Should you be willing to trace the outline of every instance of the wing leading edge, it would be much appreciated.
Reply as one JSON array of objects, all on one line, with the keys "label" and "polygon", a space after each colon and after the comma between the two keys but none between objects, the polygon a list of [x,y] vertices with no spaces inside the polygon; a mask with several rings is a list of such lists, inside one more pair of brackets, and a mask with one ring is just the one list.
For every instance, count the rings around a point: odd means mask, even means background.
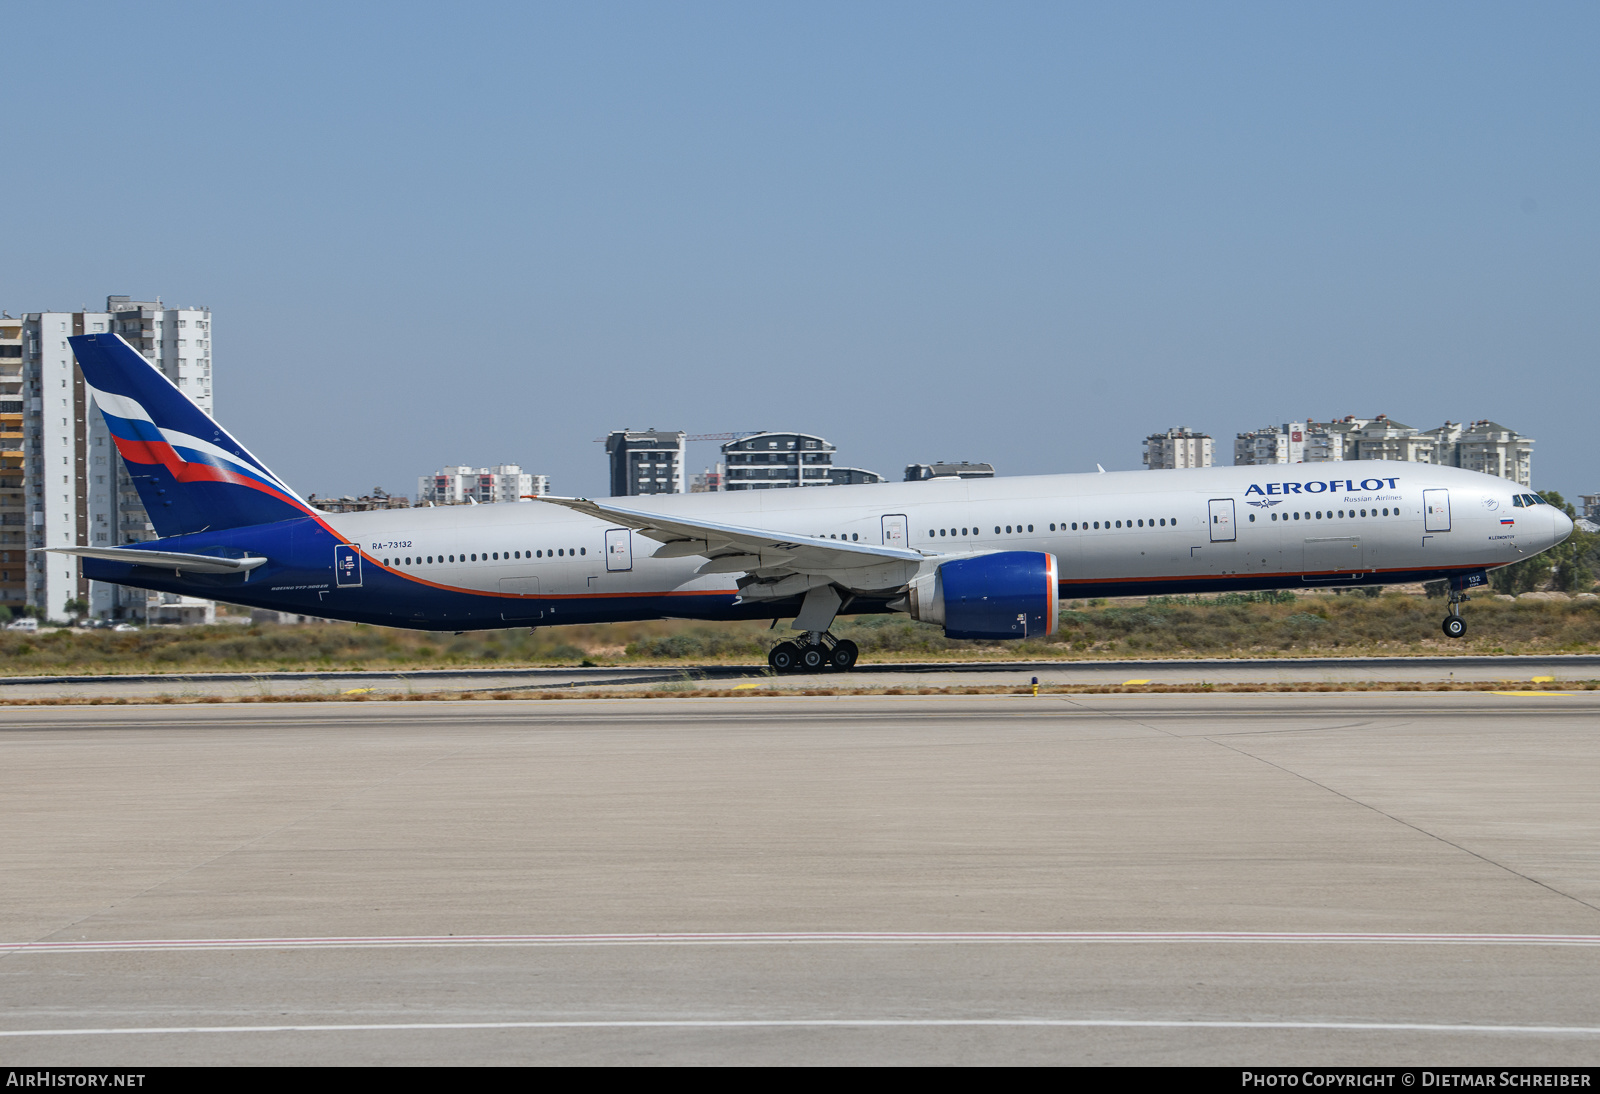
[{"label": "wing leading edge", "polygon": [[927,556],[915,550],[778,533],[768,530],[646,513],[588,499],[542,496],[537,499],[627,527],[663,544],[652,557],[667,558],[701,555],[711,560],[701,573],[780,569],[803,573],[825,573],[879,566],[891,562],[921,563]]}]

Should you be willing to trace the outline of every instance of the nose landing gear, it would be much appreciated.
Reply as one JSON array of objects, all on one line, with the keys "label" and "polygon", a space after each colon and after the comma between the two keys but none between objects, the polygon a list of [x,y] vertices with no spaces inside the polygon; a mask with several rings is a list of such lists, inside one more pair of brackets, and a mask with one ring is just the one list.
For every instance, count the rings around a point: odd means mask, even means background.
[{"label": "nose landing gear", "polygon": [[1465,592],[1466,588],[1476,587],[1487,582],[1486,574],[1480,573],[1450,578],[1449,613],[1442,623],[1442,631],[1448,638],[1457,639],[1463,637],[1467,629],[1465,621],[1460,612],[1460,605],[1470,599]]},{"label": "nose landing gear", "polygon": [[858,645],[847,639],[838,639],[827,632],[809,632],[804,640],[780,642],[768,654],[769,667],[777,674],[810,673],[829,671],[849,671],[854,667],[859,655]]}]

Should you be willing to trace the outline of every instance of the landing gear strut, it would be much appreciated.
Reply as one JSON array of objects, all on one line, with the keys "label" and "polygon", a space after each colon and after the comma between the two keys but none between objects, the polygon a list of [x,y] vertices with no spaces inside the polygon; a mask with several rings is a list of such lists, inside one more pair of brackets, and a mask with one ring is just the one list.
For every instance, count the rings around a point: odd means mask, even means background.
[{"label": "landing gear strut", "polygon": [[1460,604],[1470,599],[1460,590],[1452,588],[1449,599],[1449,613],[1442,623],[1443,634],[1452,639],[1460,638],[1464,635],[1467,628],[1464,618],[1460,615]]},{"label": "landing gear strut", "polygon": [[808,632],[804,640],[780,642],[768,654],[769,665],[776,674],[809,673],[828,671],[848,671],[854,667],[859,655],[858,645],[847,639],[838,639],[827,632]]}]

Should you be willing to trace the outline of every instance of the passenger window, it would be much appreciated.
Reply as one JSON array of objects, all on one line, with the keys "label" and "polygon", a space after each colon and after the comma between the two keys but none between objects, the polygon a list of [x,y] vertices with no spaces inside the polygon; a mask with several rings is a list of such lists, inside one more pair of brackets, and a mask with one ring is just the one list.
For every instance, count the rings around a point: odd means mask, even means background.
[{"label": "passenger window", "polygon": [[1034,527],[1031,523],[1027,526],[1027,530],[1030,534],[1034,531]]},{"label": "passenger window", "polygon": [[1001,528],[1000,530],[1000,526],[995,526],[995,533],[996,535],[1000,534]]},{"label": "passenger window", "polygon": [[1160,526],[1165,527],[1167,522],[1165,518],[1160,519]]},{"label": "passenger window", "polygon": [[1255,522],[1257,516],[1253,513],[1248,515],[1248,520],[1251,522]]},{"label": "passenger window", "polygon": [[580,556],[586,555],[586,548],[580,548],[579,550]]}]

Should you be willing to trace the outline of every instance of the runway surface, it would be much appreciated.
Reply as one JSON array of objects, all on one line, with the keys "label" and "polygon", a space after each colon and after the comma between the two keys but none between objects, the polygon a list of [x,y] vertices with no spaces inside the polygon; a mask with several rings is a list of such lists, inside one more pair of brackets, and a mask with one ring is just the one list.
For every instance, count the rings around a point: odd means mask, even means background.
[{"label": "runway surface", "polygon": [[694,699],[0,709],[0,1063],[140,1066],[169,1063],[789,1063],[1596,1064],[1600,1044],[1600,693],[1486,694],[1171,695]]},{"label": "runway surface", "polygon": [[1036,676],[1045,685],[1119,685],[1131,680],[1157,684],[1439,682],[1555,681],[1582,682],[1600,680],[1600,655],[1557,655],[1549,656],[1509,656],[1107,660],[975,662],[894,662],[861,664],[853,673],[772,677],[764,665],[607,666],[381,672],[202,673],[111,676],[0,677],[0,704],[9,699],[200,697],[239,698],[402,694],[603,689],[644,691],[691,684],[704,689],[760,688],[788,692],[821,686],[870,688],[892,686],[964,687],[1027,682]]}]

